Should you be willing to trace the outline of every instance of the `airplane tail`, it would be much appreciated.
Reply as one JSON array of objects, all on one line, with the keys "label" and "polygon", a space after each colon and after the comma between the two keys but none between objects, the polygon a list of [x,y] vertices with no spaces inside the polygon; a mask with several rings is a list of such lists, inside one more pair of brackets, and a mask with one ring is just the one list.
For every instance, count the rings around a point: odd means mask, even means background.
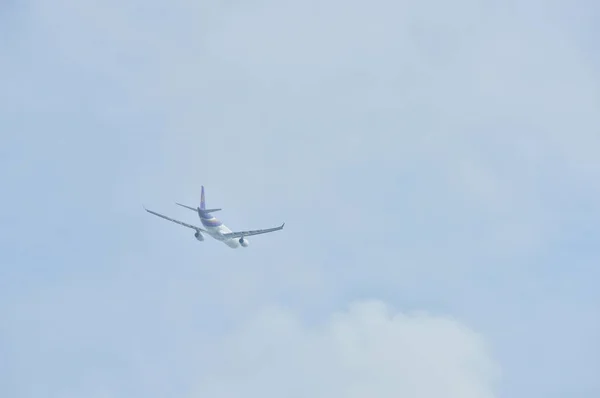
[{"label": "airplane tail", "polygon": [[[200,210],[202,210],[207,213],[214,212],[222,210],[221,208],[207,209],[206,206],[205,199],[204,186],[202,186],[201,189],[201,193]],[[198,210],[194,208],[189,206],[178,203],[175,203],[183,207],[185,207],[194,211]]]}]

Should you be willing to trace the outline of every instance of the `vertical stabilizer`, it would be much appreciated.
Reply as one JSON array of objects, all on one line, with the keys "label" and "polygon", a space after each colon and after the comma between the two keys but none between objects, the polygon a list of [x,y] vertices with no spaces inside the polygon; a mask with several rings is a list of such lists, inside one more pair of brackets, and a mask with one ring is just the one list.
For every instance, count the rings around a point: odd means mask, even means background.
[{"label": "vertical stabilizer", "polygon": [[205,209],[206,209],[205,201],[205,197],[204,186],[201,186],[201,192],[200,209],[204,210]]}]

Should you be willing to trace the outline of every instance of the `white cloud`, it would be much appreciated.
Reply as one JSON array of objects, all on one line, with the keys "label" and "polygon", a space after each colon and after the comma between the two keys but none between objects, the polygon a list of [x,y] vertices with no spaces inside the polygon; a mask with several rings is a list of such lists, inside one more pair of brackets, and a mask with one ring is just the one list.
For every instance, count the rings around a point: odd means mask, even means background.
[{"label": "white cloud", "polygon": [[346,311],[333,314],[323,325],[307,325],[288,311],[280,308],[271,308],[261,313],[222,340],[209,354],[205,352],[202,359],[208,363],[203,370],[193,397],[310,397],[379,398],[392,397],[435,398],[439,397],[482,398],[494,397],[494,387],[500,373],[480,336],[453,319],[421,313],[409,314],[398,313],[380,301],[363,301],[354,304]]}]

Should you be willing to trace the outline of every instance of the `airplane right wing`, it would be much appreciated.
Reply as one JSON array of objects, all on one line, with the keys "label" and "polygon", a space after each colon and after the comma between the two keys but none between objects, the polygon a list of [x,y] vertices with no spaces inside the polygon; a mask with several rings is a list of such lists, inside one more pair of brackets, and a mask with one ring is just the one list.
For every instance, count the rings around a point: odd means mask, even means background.
[{"label": "airplane right wing", "polygon": [[190,224],[188,224],[184,222],[170,218],[166,216],[147,209],[144,207],[145,210],[150,213],[157,216],[173,222],[186,227],[193,229],[197,231],[207,232],[207,231],[203,229]]},{"label": "airplane right wing", "polygon": [[283,224],[277,227],[267,229],[263,229],[246,231],[233,232],[224,234],[222,235],[226,238],[236,238],[261,234],[277,231],[283,229],[283,228],[285,224],[284,222]]}]

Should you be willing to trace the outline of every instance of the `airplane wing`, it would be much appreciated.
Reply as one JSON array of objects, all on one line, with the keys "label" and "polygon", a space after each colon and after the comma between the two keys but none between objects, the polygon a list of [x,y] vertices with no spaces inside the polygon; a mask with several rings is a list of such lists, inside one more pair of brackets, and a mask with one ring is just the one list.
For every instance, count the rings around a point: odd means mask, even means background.
[{"label": "airplane wing", "polygon": [[256,235],[261,234],[277,231],[283,229],[283,228],[285,224],[284,222],[283,224],[277,227],[266,229],[253,230],[245,231],[233,232],[224,234],[222,235],[226,238],[240,238],[240,237]]},{"label": "airplane wing", "polygon": [[184,222],[170,218],[166,216],[147,209],[144,207],[146,211],[152,214],[165,219],[181,225],[195,230],[198,231],[207,232],[207,231],[203,229],[190,224],[188,224]]}]

